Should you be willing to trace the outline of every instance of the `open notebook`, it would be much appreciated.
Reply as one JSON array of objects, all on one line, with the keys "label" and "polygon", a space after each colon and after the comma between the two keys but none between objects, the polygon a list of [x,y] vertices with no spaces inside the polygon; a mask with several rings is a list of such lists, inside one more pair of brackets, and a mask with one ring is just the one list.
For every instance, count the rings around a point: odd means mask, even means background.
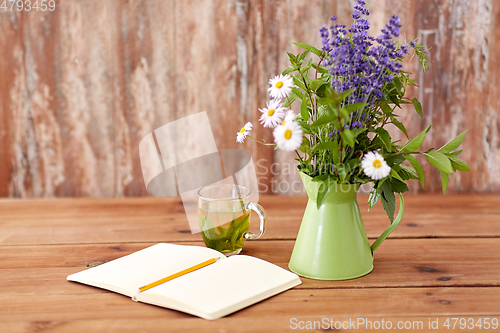
[{"label": "open notebook", "polygon": [[[266,261],[250,256],[238,255],[227,258],[220,252],[204,247],[160,243],[134,253],[98,266],[68,276],[67,280],[74,281],[124,294],[138,301],[178,310],[211,320],[217,319],[293,287],[302,282],[297,275]],[[211,258],[218,258],[217,262],[139,293],[139,288],[146,285],[196,265]]]}]

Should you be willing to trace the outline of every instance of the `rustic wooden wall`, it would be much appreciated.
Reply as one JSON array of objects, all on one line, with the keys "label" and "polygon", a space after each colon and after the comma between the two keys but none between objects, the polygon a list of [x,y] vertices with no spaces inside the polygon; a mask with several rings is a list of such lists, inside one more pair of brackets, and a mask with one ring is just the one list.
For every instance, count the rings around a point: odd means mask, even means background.
[{"label": "rustic wooden wall", "polygon": [[[298,41],[319,45],[318,29],[334,14],[348,24],[354,1],[350,0],[66,0],[57,2],[55,12],[0,12],[0,197],[103,196],[107,197],[146,195],[139,163],[138,146],[141,139],[157,127],[184,116],[207,110],[219,149],[239,147],[251,151],[259,174],[261,190],[293,194],[289,186],[298,179],[293,167],[293,155],[273,151],[249,142],[238,146],[234,141],[235,132],[248,120],[254,121],[257,136],[272,140],[271,132],[257,125],[258,107],[264,106],[267,96],[267,80],[287,67],[286,51],[297,51],[289,42]],[[421,88],[410,92],[422,101],[426,121],[421,121],[412,110],[404,110],[402,117],[407,122],[410,134],[415,135],[432,122],[433,128],[424,145],[441,145],[453,136],[468,128],[462,157],[470,164],[472,172],[452,175],[449,186],[449,192],[500,192],[500,186],[500,75],[500,2],[493,0],[367,0],[373,28],[380,29],[394,12],[402,18],[403,31],[409,38],[418,37],[431,49],[432,68],[423,74],[414,60],[406,66],[414,74]],[[441,189],[439,174],[427,168],[426,192],[437,192]],[[412,183],[412,192],[422,191],[416,183]]]}]

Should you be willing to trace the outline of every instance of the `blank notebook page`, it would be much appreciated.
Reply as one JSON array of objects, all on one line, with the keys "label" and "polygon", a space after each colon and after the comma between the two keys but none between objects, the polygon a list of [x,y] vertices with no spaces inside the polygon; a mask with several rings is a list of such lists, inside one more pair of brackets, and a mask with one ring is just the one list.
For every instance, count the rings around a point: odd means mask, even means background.
[{"label": "blank notebook page", "polygon": [[134,253],[93,268],[68,276],[68,280],[75,280],[85,283],[91,283],[109,286],[111,290],[126,294],[131,297],[135,294],[138,288],[198,264],[212,258],[226,258],[218,252],[209,248],[194,246],[185,246],[173,244],[160,243]]},{"label": "blank notebook page", "polygon": [[153,294],[169,298],[206,313],[214,313],[248,300],[276,293],[283,290],[279,287],[288,285],[296,281],[300,282],[298,276],[273,264],[253,257],[238,255],[216,263],[168,282],[144,292],[143,294]]}]

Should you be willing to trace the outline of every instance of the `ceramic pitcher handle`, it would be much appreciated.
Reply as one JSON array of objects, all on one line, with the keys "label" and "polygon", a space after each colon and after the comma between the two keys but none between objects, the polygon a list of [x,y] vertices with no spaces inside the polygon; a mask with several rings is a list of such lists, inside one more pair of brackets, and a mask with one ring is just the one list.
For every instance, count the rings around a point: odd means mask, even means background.
[{"label": "ceramic pitcher handle", "polygon": [[266,213],[262,206],[258,204],[251,202],[249,202],[246,206],[246,210],[250,209],[254,211],[258,214],[260,221],[260,226],[259,231],[257,234],[249,231],[244,234],[245,239],[255,239],[260,238],[263,234],[265,230],[266,217]]},{"label": "ceramic pitcher handle", "polygon": [[403,197],[401,193],[399,193],[400,202],[400,206],[398,214],[394,220],[391,224],[377,239],[371,246],[371,248],[372,254],[380,245],[399,224],[403,216],[404,210],[404,202]]}]

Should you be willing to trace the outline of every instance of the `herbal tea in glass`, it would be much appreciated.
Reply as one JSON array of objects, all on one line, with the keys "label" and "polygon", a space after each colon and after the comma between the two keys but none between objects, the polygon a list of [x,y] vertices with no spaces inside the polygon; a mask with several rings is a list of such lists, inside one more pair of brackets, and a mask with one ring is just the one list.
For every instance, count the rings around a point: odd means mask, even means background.
[{"label": "herbal tea in glass", "polygon": [[244,234],[249,230],[250,218],[250,211],[241,210],[237,212],[227,212],[209,211],[199,208],[200,223],[203,238],[207,246],[223,253],[236,253],[240,252],[245,240]]},{"label": "herbal tea in glass", "polygon": [[[254,239],[258,238],[263,234],[265,226],[265,212],[261,206],[248,200],[250,193],[248,189],[242,186],[234,185],[212,185],[201,189],[198,193],[199,198],[198,207],[198,211],[201,231],[205,244],[209,247],[227,255],[238,254],[241,250],[246,239]],[[260,216],[260,232],[256,234],[249,232],[251,210],[254,210]]]}]

